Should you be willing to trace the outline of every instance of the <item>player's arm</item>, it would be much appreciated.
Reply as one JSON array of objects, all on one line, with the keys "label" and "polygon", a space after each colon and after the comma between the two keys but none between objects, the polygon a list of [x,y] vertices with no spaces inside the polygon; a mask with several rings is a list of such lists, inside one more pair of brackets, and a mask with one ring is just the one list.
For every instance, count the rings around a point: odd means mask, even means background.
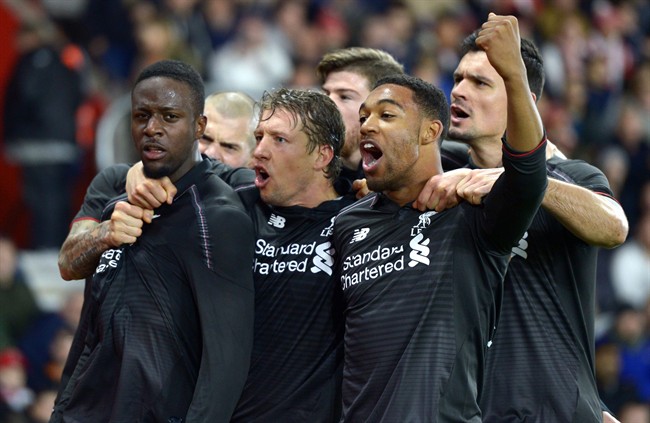
[{"label": "player's arm", "polygon": [[483,24],[476,40],[477,45],[485,52],[490,63],[504,80],[508,100],[507,111],[507,137],[509,146],[515,151],[526,152],[534,150],[540,143],[544,137],[544,132],[541,120],[528,84],[526,69],[520,51],[520,38],[517,18],[513,16],[500,16],[490,12],[487,22]]},{"label": "player's arm", "polygon": [[[142,162],[138,162],[129,169],[126,179],[126,191],[128,195],[129,202],[143,208],[153,210],[159,207],[164,203],[171,204],[178,190],[167,176],[157,179],[148,178],[144,175]],[[242,168],[232,168],[217,160],[209,159],[212,171],[232,187],[236,188],[254,183],[255,173],[252,169]]]},{"label": "player's arm", "polygon": [[613,248],[623,243],[628,235],[628,222],[622,207],[614,200],[604,195],[600,195],[580,186],[553,179],[549,179],[547,190],[541,205],[554,216],[566,229],[585,242],[591,245],[608,248]]},{"label": "player's arm", "polygon": [[82,279],[91,275],[96,267],[103,252],[108,249],[118,247],[123,244],[134,243],[141,234],[144,222],[151,222],[152,212],[124,202],[117,202],[110,219],[100,223],[91,219],[78,220],[74,222],[66,239],[63,244],[59,253],[58,264],[61,276],[65,280],[71,280]]},{"label": "player's arm", "polygon": [[510,251],[512,246],[524,233],[529,226],[542,200],[547,183],[546,166],[546,149],[544,130],[528,84],[526,72],[520,50],[520,39],[517,19],[512,16],[500,16],[490,13],[488,21],[483,24],[476,40],[477,45],[485,52],[490,63],[504,80],[507,97],[507,137],[503,145],[503,156],[504,172],[495,183],[490,195],[483,200],[482,221],[481,226],[495,251]]}]

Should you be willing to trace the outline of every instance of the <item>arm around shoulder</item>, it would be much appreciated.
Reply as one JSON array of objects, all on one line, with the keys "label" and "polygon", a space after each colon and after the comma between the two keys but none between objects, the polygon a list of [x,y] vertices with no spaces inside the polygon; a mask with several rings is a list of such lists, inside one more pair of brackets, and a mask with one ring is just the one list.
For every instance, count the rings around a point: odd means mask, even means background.
[{"label": "arm around shoulder", "polygon": [[622,207],[613,199],[604,195],[600,195],[580,186],[560,181],[550,178],[542,206],[557,219],[569,231],[589,245],[608,248],[616,247],[624,242],[628,233],[628,222]]}]

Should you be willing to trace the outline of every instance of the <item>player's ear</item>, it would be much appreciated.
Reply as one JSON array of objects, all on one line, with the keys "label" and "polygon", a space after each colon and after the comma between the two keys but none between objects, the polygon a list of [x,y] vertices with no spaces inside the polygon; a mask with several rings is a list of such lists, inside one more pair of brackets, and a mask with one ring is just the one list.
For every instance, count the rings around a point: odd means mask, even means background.
[{"label": "player's ear", "polygon": [[317,147],[318,153],[314,165],[315,169],[322,170],[326,169],[329,164],[332,160],[334,156],[333,148],[329,145],[320,145]]},{"label": "player's ear", "polygon": [[205,130],[207,123],[207,117],[204,115],[198,115],[200,116],[196,119],[195,128],[195,139],[201,139],[205,131]]},{"label": "player's ear", "polygon": [[424,132],[423,136],[421,138],[421,142],[423,145],[428,144],[432,142],[437,142],[442,134],[443,130],[443,123],[439,120],[427,120],[422,124],[426,126],[423,128]]}]

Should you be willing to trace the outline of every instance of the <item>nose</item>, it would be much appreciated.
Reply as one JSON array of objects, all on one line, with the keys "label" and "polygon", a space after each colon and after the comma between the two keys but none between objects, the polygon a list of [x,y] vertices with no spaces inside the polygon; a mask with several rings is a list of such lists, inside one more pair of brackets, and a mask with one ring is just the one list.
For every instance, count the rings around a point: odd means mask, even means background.
[{"label": "nose", "polygon": [[206,148],[204,154],[211,158],[218,160],[223,162],[223,157],[216,141],[214,141]]},{"label": "nose", "polygon": [[257,144],[253,152],[253,157],[258,160],[265,159],[269,158],[269,151],[267,147],[269,141],[267,136],[263,136],[257,139]]},{"label": "nose", "polygon": [[376,130],[376,120],[374,119],[372,114],[371,113],[364,121],[360,123],[360,131],[362,135],[365,135]]},{"label": "nose", "polygon": [[457,98],[463,98],[465,94],[465,91],[464,86],[465,88],[464,80],[460,80],[455,82],[454,83],[450,95],[452,99]]},{"label": "nose", "polygon": [[160,134],[161,130],[161,125],[160,127],[159,121],[156,116],[151,116],[148,120],[144,129],[144,133],[148,136],[153,136],[157,134]]}]

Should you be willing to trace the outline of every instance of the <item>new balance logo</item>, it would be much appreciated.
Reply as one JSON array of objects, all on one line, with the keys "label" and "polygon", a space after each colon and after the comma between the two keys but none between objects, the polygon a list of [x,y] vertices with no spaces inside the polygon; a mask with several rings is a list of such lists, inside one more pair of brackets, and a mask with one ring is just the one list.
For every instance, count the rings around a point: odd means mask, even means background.
[{"label": "new balance logo", "polygon": [[277,228],[284,228],[286,222],[286,218],[272,214],[269,219],[268,224]]},{"label": "new balance logo", "polygon": [[409,255],[411,261],[408,263],[409,267],[413,267],[420,263],[425,265],[429,265],[430,263],[428,256],[430,249],[427,247],[430,242],[429,238],[424,239],[424,235],[420,233],[411,240],[409,244],[412,250]]},{"label": "new balance logo", "polygon": [[360,241],[366,238],[370,230],[370,228],[363,228],[359,229],[355,229],[354,232],[352,239],[350,242],[350,244]]}]

